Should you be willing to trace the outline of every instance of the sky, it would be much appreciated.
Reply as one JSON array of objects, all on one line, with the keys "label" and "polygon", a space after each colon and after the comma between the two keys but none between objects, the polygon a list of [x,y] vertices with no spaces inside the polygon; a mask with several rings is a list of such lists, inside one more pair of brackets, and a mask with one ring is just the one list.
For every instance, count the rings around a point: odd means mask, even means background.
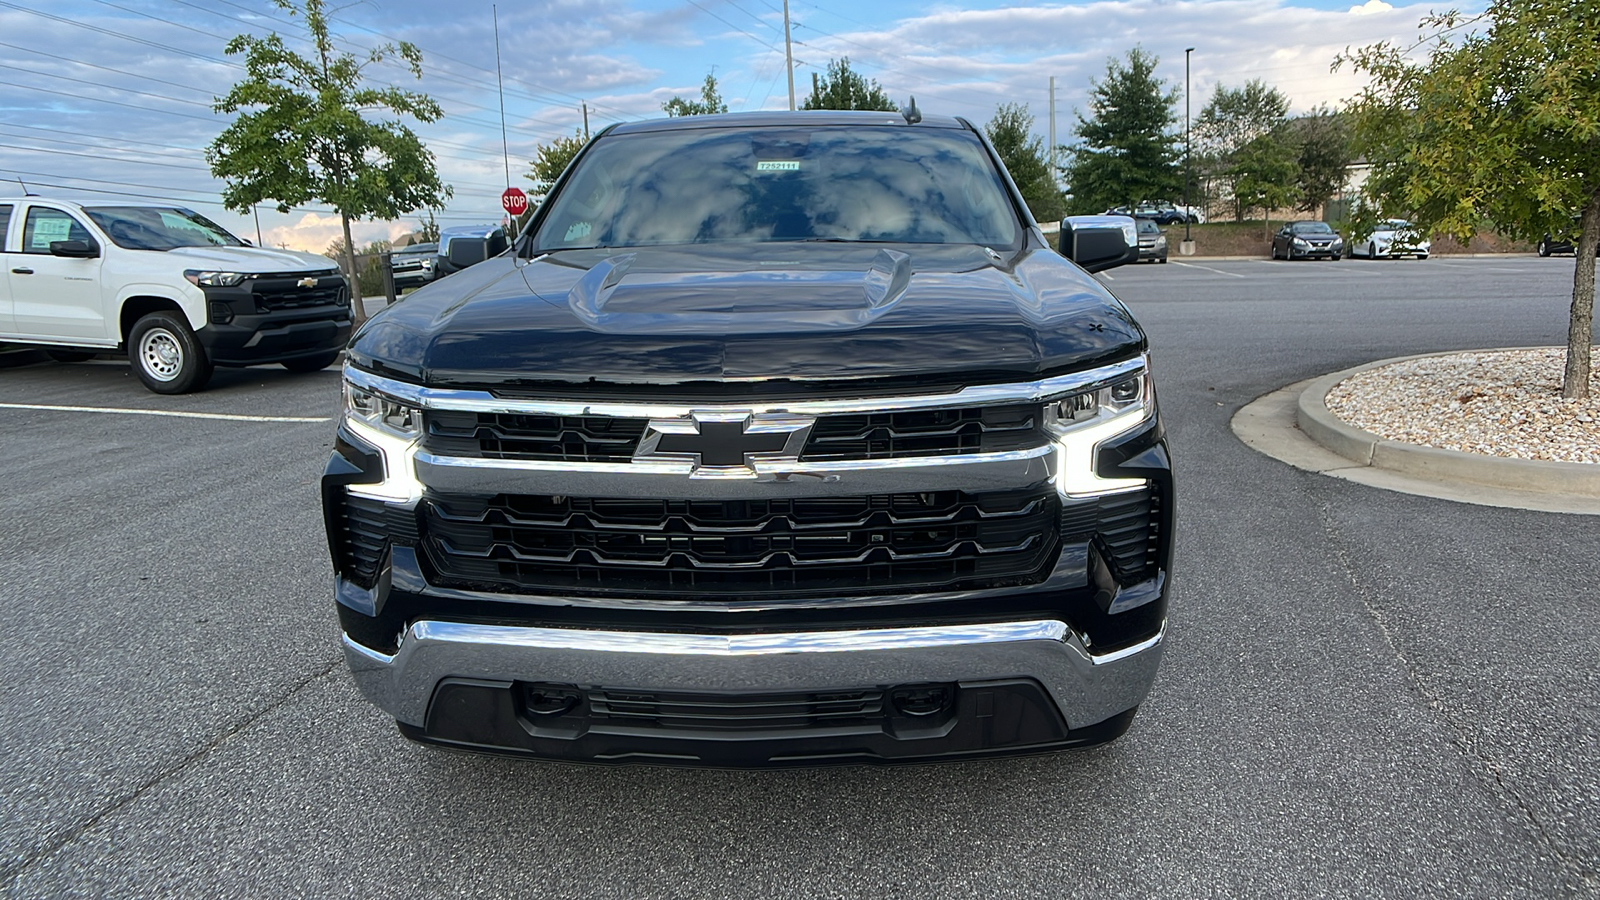
[{"label": "sky", "polygon": [[[713,72],[731,112],[787,108],[782,0],[541,0],[493,5],[479,0],[335,0],[329,5],[336,44],[360,55],[388,41],[410,41],[423,51],[423,79],[390,62],[368,68],[370,81],[427,92],[444,106],[442,121],[412,125],[433,153],[454,195],[437,220],[447,226],[500,220],[499,193],[510,183],[528,189],[527,166],[539,144],[582,131],[586,104],[589,128],[661,115],[661,104],[673,96],[697,97],[704,77]],[[1349,99],[1363,83],[1348,67],[1329,72],[1337,53],[1384,40],[1411,46],[1428,4],[1307,0],[1291,5],[1262,0],[1096,0],[1068,3],[789,0],[797,103],[832,59],[844,57],[901,103],[913,95],[922,111],[986,122],[1001,102],[1027,103],[1040,138],[1049,135],[1049,83],[1054,76],[1057,143],[1068,144],[1092,82],[1135,45],[1159,57],[1158,74],[1181,93],[1177,112],[1182,115],[1186,48],[1193,47],[1188,86],[1194,116],[1217,87],[1259,78],[1288,95],[1294,112]],[[248,240],[322,252],[340,232],[337,214],[318,204],[281,214],[265,205],[253,216],[224,210],[203,151],[230,120],[211,111],[214,100],[244,75],[241,60],[222,49],[233,35],[281,33],[294,51],[307,52],[298,20],[263,0],[0,0],[0,198],[22,195],[19,177],[36,193],[91,204],[130,199],[165,200],[197,210]],[[353,229],[357,243],[403,236],[420,224],[416,217],[390,222],[360,222]],[[496,84],[496,15],[504,86],[506,159]]]}]

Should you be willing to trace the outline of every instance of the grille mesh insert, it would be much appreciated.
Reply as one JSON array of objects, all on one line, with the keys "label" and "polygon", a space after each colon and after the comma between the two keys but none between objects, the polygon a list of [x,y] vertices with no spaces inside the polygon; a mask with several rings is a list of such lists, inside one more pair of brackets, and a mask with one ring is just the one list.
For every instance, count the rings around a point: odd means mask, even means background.
[{"label": "grille mesh insert", "polygon": [[635,500],[502,495],[491,498],[430,495],[426,500],[424,547],[440,574],[449,582],[494,590],[617,590],[635,594],[744,596],[816,591],[860,593],[1032,583],[1044,579],[1057,551],[1058,503],[1048,486],[1034,489],[976,494],[956,492],[745,501]]}]

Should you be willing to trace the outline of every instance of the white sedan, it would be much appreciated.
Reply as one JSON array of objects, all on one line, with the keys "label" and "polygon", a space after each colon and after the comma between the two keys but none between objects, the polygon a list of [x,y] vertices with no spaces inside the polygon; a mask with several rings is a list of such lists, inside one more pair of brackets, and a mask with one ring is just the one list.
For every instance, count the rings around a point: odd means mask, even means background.
[{"label": "white sedan", "polygon": [[1373,259],[1382,257],[1391,258],[1414,255],[1419,259],[1428,259],[1432,243],[1419,235],[1412,223],[1398,219],[1384,220],[1364,241],[1352,241],[1349,252],[1352,257],[1359,256]]}]

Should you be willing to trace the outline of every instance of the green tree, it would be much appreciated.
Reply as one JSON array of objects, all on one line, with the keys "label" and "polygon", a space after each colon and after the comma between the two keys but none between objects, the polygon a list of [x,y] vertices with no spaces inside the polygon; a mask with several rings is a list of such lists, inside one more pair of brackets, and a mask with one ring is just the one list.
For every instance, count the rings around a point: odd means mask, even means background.
[{"label": "green tree", "polygon": [[1168,199],[1181,193],[1183,182],[1179,145],[1182,137],[1171,132],[1179,92],[1154,75],[1158,58],[1136,47],[1128,52],[1125,64],[1115,59],[1108,60],[1105,77],[1091,83],[1088,118],[1079,113],[1075,131],[1082,143],[1071,149],[1072,157],[1065,169],[1073,212],[1094,213],[1116,205],[1130,205],[1144,199]]},{"label": "green tree", "polygon": [[[241,213],[266,200],[274,200],[280,213],[310,202],[326,203],[340,213],[347,270],[354,272],[350,219],[393,219],[418,208],[441,208],[452,190],[440,181],[434,157],[410,128],[394,118],[369,119],[367,115],[389,113],[431,123],[443,116],[439,104],[423,93],[367,86],[363,74],[366,67],[396,57],[420,80],[422,53],[410,43],[386,44],[368,51],[364,60],[334,50],[321,0],[274,0],[290,16],[300,16],[316,55],[309,59],[288,50],[279,34],[235,36],[224,48],[227,55],[245,54],[246,77],[215,103],[217,113],[240,113],[206,150],[213,175],[227,182],[222,195],[225,206]],[[353,308],[357,323],[364,319],[359,279],[352,279]]]},{"label": "green tree", "polygon": [[1464,241],[1484,225],[1531,241],[1546,233],[1570,233],[1576,216],[1579,230],[1562,394],[1569,399],[1589,397],[1596,247],[1600,244],[1600,18],[1591,2],[1576,7],[1556,0],[1495,0],[1481,16],[1472,20],[1452,11],[1423,20],[1433,30],[1427,59],[1415,63],[1405,48],[1382,42],[1342,58],[1371,79],[1349,108],[1357,149],[1372,164],[1360,216],[1369,221],[1381,215],[1408,215],[1425,230],[1440,230]]},{"label": "green tree", "polygon": [[985,131],[1037,221],[1058,221],[1065,212],[1065,203],[1046,159],[1043,140],[1031,133],[1035,120],[1025,104],[1006,103],[999,106],[994,116],[985,127]]},{"label": "green tree", "polygon": [[537,145],[534,159],[529,162],[531,172],[524,176],[534,184],[534,196],[530,205],[530,210],[538,204],[587,142],[580,131],[571,136],[557,138],[549,143]]},{"label": "green tree", "polygon": [[719,93],[718,84],[713,73],[708,73],[702,87],[700,100],[687,100],[675,95],[661,106],[663,110],[670,117],[681,116],[718,114],[728,112],[728,107]]},{"label": "green tree", "polygon": [[335,238],[324,251],[325,255],[335,258],[354,259],[355,268],[345,270],[358,273],[353,281],[365,295],[374,296],[384,292],[384,284],[382,264],[382,255],[393,248],[387,240],[377,240],[357,249],[354,254],[347,253],[347,246],[343,239]]},{"label": "green tree", "polygon": [[438,242],[440,235],[440,228],[435,218],[433,210],[428,210],[426,220],[419,220],[419,227],[417,232],[420,242]]},{"label": "green tree", "polygon": [[1221,174],[1229,182],[1234,204],[1238,210],[1261,209],[1265,220],[1265,230],[1270,234],[1271,210],[1291,206],[1297,195],[1298,168],[1293,144],[1280,129],[1259,135],[1230,154],[1231,164]]},{"label": "green tree", "polygon": [[826,74],[815,79],[813,93],[804,100],[801,108],[807,110],[863,110],[896,111],[897,107],[876,80],[868,79],[851,69],[848,56],[829,62]]},{"label": "green tree", "polygon": [[1294,207],[1306,213],[1318,210],[1343,189],[1348,177],[1348,169],[1354,158],[1352,151],[1347,117],[1322,104],[1293,122],[1298,142],[1298,196]]},{"label": "green tree", "polygon": [[[1282,152],[1291,168],[1295,165],[1298,149],[1284,134],[1289,106],[1287,97],[1259,79],[1252,79],[1240,88],[1231,89],[1219,83],[1194,123],[1193,134],[1199,150],[1199,163],[1203,172],[1233,207],[1236,220],[1241,220],[1247,211],[1257,207],[1264,195],[1279,196],[1275,189],[1279,185],[1283,169],[1280,160],[1269,160],[1264,153],[1273,149]],[[1246,196],[1241,196],[1236,179],[1242,174],[1247,178]],[[1251,148],[1245,159],[1241,158],[1247,147]]]}]

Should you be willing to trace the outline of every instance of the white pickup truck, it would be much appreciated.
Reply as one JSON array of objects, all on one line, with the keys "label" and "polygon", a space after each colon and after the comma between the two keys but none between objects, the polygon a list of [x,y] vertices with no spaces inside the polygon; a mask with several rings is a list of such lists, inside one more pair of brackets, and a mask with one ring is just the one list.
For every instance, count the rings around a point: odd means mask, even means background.
[{"label": "white pickup truck", "polygon": [[278,363],[292,371],[316,371],[333,363],[349,337],[352,323],[348,284],[331,259],[310,253],[253,247],[193,211],[173,206],[127,203],[90,206],[33,196],[0,199],[0,342],[44,346],[51,357],[64,362],[82,361],[102,352],[126,352],[137,376],[153,392],[176,395],[205,387],[215,367]]}]

